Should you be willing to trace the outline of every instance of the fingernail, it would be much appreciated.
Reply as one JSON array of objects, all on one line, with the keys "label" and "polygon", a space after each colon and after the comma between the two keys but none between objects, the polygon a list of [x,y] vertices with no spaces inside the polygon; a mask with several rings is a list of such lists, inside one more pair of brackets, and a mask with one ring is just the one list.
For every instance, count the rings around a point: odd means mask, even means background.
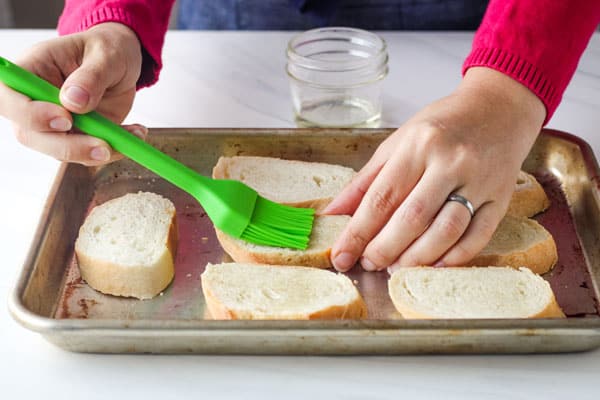
[{"label": "fingernail", "polygon": [[364,270],[365,269],[367,271],[376,271],[378,267],[367,258],[365,257],[361,257],[360,262]]},{"label": "fingernail", "polygon": [[341,270],[347,270],[351,268],[354,264],[356,260],[354,256],[352,254],[344,252],[339,254],[334,258],[333,262],[336,269]]},{"label": "fingernail", "polygon": [[389,275],[391,275],[398,270],[399,266],[391,266],[387,268],[387,271]]},{"label": "fingernail", "polygon": [[326,215],[330,213],[331,213],[332,210],[335,211],[332,207],[332,204],[336,201],[333,201],[329,203],[321,213]]},{"label": "fingernail", "polygon": [[107,148],[101,147],[95,147],[91,150],[90,155],[90,156],[93,160],[100,161],[108,161],[110,158],[110,153]]},{"label": "fingernail", "polygon": [[435,268],[441,268],[446,266],[444,262],[440,260],[441,261],[436,262],[433,266]]},{"label": "fingernail", "polygon": [[132,133],[136,136],[141,139],[145,139],[145,138],[147,134],[147,129],[145,130],[141,128],[137,127],[135,128],[133,128],[131,132]]},{"label": "fingernail", "polygon": [[49,124],[50,128],[55,130],[62,131],[66,131],[70,130],[72,126],[71,122],[67,119],[63,117],[59,117],[52,119]]},{"label": "fingernail", "polygon": [[77,86],[71,86],[66,89],[65,96],[66,100],[73,105],[80,107],[84,107],[88,104],[89,100],[89,94],[83,89]]}]

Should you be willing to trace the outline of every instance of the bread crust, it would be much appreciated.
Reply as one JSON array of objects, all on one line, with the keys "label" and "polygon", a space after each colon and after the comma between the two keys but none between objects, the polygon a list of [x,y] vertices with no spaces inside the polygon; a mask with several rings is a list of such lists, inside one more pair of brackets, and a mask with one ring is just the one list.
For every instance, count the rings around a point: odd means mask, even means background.
[{"label": "bread crust", "polygon": [[[413,309],[408,305],[403,303],[400,298],[396,298],[393,287],[399,283],[395,283],[394,275],[388,280],[388,293],[396,309],[404,319],[439,319],[439,317],[421,313]],[[527,317],[528,319],[547,318],[566,318],[555,297],[552,291],[550,301],[541,311],[533,315]],[[470,265],[466,267],[486,268],[490,264],[480,264],[478,265]],[[462,267],[448,267],[451,268],[465,268],[461,266]],[[420,266],[423,268],[430,268],[432,267]]]},{"label": "bread crust", "polygon": [[178,237],[176,214],[173,212],[164,251],[155,264],[148,266],[121,266],[115,263],[91,257],[79,249],[76,241],[75,251],[82,279],[88,283],[92,288],[103,293],[117,296],[130,297],[141,299],[149,299],[156,296],[170,284],[174,276],[174,266]]},{"label": "bread crust", "polygon": [[276,253],[260,253],[250,252],[245,249],[240,247],[230,236],[215,228],[216,233],[218,240],[225,252],[227,252],[234,261],[240,263],[251,263],[277,265],[295,265],[326,269],[333,267],[330,258],[331,248],[328,248],[323,251],[317,252],[307,253],[303,251],[292,251],[286,250],[286,254]]},{"label": "bread crust", "polygon": [[302,208],[311,208],[315,210],[315,215],[320,216],[318,215],[323,215],[323,212],[329,204],[333,201],[333,197],[322,197],[324,198],[313,199],[304,201],[292,202],[282,202],[281,204]]},{"label": "bread crust", "polygon": [[[314,208],[316,215],[321,215],[327,206],[333,200],[333,196],[320,197],[322,198],[309,199],[301,201],[289,202],[279,202],[281,204],[304,208]],[[232,179],[229,173],[229,166],[234,161],[234,157],[227,157],[221,156],[213,168],[212,177],[216,179]],[[290,160],[290,162],[294,162],[294,160]]]},{"label": "bread crust", "polygon": [[480,254],[471,260],[465,263],[465,266],[475,266],[479,265],[498,266],[509,266],[513,268],[525,267],[537,274],[543,274],[551,270],[558,260],[558,256],[556,244],[551,234],[544,229],[540,224],[533,220],[527,219],[526,222],[543,229],[547,234],[545,239],[524,250],[515,250],[506,254]]},{"label": "bread crust", "polygon": [[525,251],[518,251],[508,254],[501,254],[479,255],[474,258],[465,264],[465,266],[487,265],[492,266],[509,266],[513,268],[525,267],[538,274],[543,274],[551,270],[557,262],[558,258],[555,241],[550,237]]},{"label": "bread crust", "polygon": [[[357,296],[352,302],[346,305],[334,305],[314,312],[309,314],[305,313],[289,314],[285,319],[295,320],[344,319],[362,319],[367,317],[367,306],[357,289]],[[202,281],[202,289],[204,296],[206,306],[211,318],[217,320],[276,320],[281,318],[254,314],[250,311],[246,312],[238,312],[225,306],[218,299],[209,283]]]},{"label": "bread crust", "polygon": [[507,214],[518,216],[531,217],[546,210],[550,205],[550,201],[540,183],[531,175],[523,171],[519,172],[519,179],[526,181],[522,184],[517,184],[513,193],[508,207]]},{"label": "bread crust", "polygon": [[[390,296],[395,307],[404,319],[440,319],[437,317],[420,313],[419,313],[399,301],[394,299],[390,291]],[[549,304],[542,310],[540,312],[527,318],[533,319],[544,318],[567,318],[563,312],[552,294],[552,298]]]}]

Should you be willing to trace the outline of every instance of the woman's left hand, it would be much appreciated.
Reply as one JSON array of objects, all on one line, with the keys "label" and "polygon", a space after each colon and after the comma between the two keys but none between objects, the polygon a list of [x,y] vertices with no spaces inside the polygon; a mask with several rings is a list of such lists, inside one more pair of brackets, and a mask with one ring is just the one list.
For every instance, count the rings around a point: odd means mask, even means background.
[{"label": "woman's left hand", "polygon": [[[529,89],[499,72],[482,67],[468,69],[461,84],[454,93],[424,108],[383,142],[370,160],[344,190],[324,211],[329,214],[353,214],[352,219],[333,247],[331,257],[336,270],[347,271],[359,260],[364,269],[371,271],[397,266],[426,265],[460,265],[477,255],[488,242],[507,209],[521,165],[538,135],[546,114],[544,105]],[[475,211],[473,218],[462,203],[447,200],[453,192],[471,201]]]}]

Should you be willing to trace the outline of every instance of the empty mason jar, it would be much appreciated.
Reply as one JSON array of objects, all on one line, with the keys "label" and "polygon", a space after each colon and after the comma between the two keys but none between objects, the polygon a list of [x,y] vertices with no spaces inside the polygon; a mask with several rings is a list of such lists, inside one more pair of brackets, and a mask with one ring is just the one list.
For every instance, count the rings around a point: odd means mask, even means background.
[{"label": "empty mason jar", "polygon": [[385,41],[376,34],[359,29],[340,27],[329,27],[310,30],[302,33],[290,40],[287,50],[287,71],[290,78],[291,95],[297,124],[301,126],[344,127],[378,127],[380,121],[382,106],[382,81],[388,72],[388,58]]}]

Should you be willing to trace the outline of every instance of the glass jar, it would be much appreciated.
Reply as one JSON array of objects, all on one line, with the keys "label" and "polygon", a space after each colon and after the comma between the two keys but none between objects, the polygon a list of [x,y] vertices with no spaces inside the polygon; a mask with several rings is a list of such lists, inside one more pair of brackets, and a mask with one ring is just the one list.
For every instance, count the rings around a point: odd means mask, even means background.
[{"label": "glass jar", "polygon": [[378,127],[380,121],[382,106],[382,81],[388,72],[388,56],[385,41],[376,34],[359,29],[340,27],[330,27],[310,30],[300,34],[290,40],[287,50],[287,72],[290,78],[291,95],[297,124],[301,126],[342,127]]}]

